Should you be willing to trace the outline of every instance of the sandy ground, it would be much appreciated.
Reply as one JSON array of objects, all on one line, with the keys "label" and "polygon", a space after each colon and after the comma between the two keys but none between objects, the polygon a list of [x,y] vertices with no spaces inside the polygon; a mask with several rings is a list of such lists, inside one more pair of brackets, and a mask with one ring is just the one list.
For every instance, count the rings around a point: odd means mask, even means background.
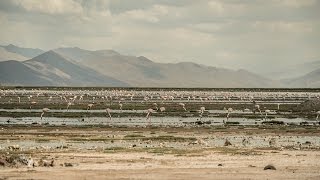
[{"label": "sandy ground", "polygon": [[[223,131],[216,129],[143,129],[128,129],[124,130],[111,128],[107,129],[97,128],[68,128],[60,127],[58,132],[56,127],[52,128],[41,127],[33,128],[3,127],[0,132],[0,156],[4,157],[16,154],[32,157],[35,162],[41,159],[54,160],[54,167],[29,167],[25,166],[11,167],[0,167],[0,179],[131,179],[300,179],[320,179],[320,154],[318,140],[319,134],[317,130],[312,131],[301,128],[294,130],[281,130],[277,127],[263,130],[257,129],[230,129]],[[277,147],[266,147],[262,148],[255,145],[244,147],[234,139],[229,139],[234,145],[226,146],[215,146],[215,139],[220,138],[238,135],[254,140],[261,136],[277,140]],[[293,139],[287,136],[297,136],[302,140],[308,138],[309,143],[305,143],[300,147],[284,146]],[[194,139],[200,139],[209,143],[205,145],[200,143],[193,144]],[[276,170],[263,170],[266,165],[273,164]],[[12,146],[15,142],[21,146],[14,150],[8,148],[8,145]],[[37,142],[30,147],[23,143],[31,140]],[[66,148],[60,148],[60,140],[64,140],[64,146],[70,146]],[[170,138],[159,138],[167,136],[159,136],[171,134]],[[85,146],[92,143],[97,147]],[[43,146],[56,145],[58,147],[44,147]],[[98,137],[102,140],[92,142]],[[289,140],[282,141],[286,136]],[[138,147],[131,147],[135,143]],[[131,136],[138,133],[140,136]],[[115,143],[115,147],[109,148]],[[129,139],[126,135],[131,135]],[[66,164],[71,164],[69,168]]]},{"label": "sandy ground", "polygon": [[[209,151],[194,155],[179,156],[164,154],[166,155],[159,155],[147,153],[116,153],[112,154],[94,153],[54,153],[50,155],[55,157],[55,162],[56,166],[52,167],[20,168],[6,168],[0,169],[0,176],[3,179],[96,179],[200,179],[294,179],[320,179],[320,151],[288,151],[260,151],[255,155],[227,154],[223,154],[219,152]],[[267,164],[273,164],[277,170],[262,170]],[[74,167],[67,167],[59,166],[65,162],[73,163]]]}]

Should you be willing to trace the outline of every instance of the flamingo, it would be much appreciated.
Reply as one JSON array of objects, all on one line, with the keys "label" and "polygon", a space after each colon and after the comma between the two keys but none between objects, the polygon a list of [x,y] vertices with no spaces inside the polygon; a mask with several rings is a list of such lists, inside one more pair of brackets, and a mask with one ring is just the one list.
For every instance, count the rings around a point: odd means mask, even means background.
[{"label": "flamingo", "polygon": [[[160,111],[163,112],[166,110],[165,107],[160,107]],[[162,119],[161,124],[162,126],[163,122],[163,118],[160,119]]]},{"label": "flamingo", "polygon": [[33,105],[37,104],[37,102],[33,101],[32,101],[30,105],[30,109],[31,111],[32,106]]},{"label": "flamingo", "polygon": [[200,107],[200,114],[201,118],[203,113],[204,113],[205,109],[205,107]]},{"label": "flamingo", "polygon": [[123,104],[121,103],[119,103],[119,108],[122,113],[122,110]]},{"label": "flamingo", "polygon": [[227,111],[228,112],[227,115],[227,122],[229,118],[229,116],[233,110],[232,108],[228,108]]},{"label": "flamingo", "polygon": [[42,110],[41,117],[41,121],[42,119],[42,118],[46,111],[47,112],[51,109],[47,108],[43,108]]},{"label": "flamingo", "polygon": [[90,111],[93,106],[93,104],[88,104],[87,107],[87,112],[89,109]]},{"label": "flamingo", "polygon": [[149,126],[151,123],[151,118],[150,117],[153,112],[153,108],[152,110],[151,108],[147,110],[147,117],[146,115],[147,119],[145,120],[149,120]]},{"label": "flamingo", "polygon": [[75,96],[72,98],[72,102],[74,102],[77,98],[77,96]]},{"label": "flamingo", "polygon": [[158,111],[158,107],[157,103],[153,103],[153,107],[154,105],[157,112]]},{"label": "flamingo", "polygon": [[262,115],[262,113],[260,109],[260,106],[259,105],[255,105],[255,109],[258,109],[261,115]]},{"label": "flamingo", "polygon": [[70,105],[71,107],[72,103],[70,102],[68,102],[67,107],[67,112],[69,108]]},{"label": "flamingo", "polygon": [[265,111],[266,115],[265,113],[265,119],[267,119],[268,112],[269,114],[271,111],[267,109]]},{"label": "flamingo", "polygon": [[160,107],[160,111],[163,112],[166,110],[165,107]]},{"label": "flamingo", "polygon": [[203,106],[201,107],[200,108],[200,119],[201,119],[203,114],[205,110],[205,107]]},{"label": "flamingo", "polygon": [[185,110],[183,111],[187,111],[185,107],[185,104],[183,103],[178,103],[178,105],[179,105]]},{"label": "flamingo", "polygon": [[111,109],[109,108],[107,108],[106,111],[110,119],[111,122],[112,117],[110,113],[111,111]]}]

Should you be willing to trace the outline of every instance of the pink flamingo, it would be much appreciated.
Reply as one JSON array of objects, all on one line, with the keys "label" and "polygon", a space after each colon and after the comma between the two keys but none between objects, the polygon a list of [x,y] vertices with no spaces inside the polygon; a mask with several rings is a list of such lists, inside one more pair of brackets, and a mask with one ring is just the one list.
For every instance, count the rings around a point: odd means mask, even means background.
[{"label": "pink flamingo", "polygon": [[109,117],[110,120],[110,122],[112,118],[111,113],[111,109],[109,108],[107,108],[106,111]]},{"label": "pink flamingo", "polygon": [[42,118],[46,111],[47,112],[51,109],[47,108],[43,108],[42,110],[41,117],[41,121],[42,119]]},{"label": "pink flamingo", "polygon": [[183,111],[187,111],[185,107],[185,104],[183,103],[177,103],[185,110]]},{"label": "pink flamingo", "polygon": [[154,110],[150,108],[150,109],[147,110],[147,117],[146,115],[147,119],[145,120],[149,120],[149,126],[151,123],[151,115],[154,111]]}]

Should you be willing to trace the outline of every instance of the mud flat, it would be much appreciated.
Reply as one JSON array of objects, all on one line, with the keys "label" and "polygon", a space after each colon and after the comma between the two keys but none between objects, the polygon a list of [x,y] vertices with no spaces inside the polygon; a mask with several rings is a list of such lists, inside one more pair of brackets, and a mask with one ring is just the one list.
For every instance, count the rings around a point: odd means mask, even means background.
[{"label": "mud flat", "polygon": [[[65,179],[193,179],[197,178],[210,179],[320,179],[320,127],[286,127],[281,129],[277,126],[266,128],[245,128],[236,126],[230,127],[165,128],[153,127],[139,128],[129,127],[125,128],[115,127],[103,127],[55,126],[56,127],[38,126],[26,127],[4,125],[0,127],[0,178],[5,179],[52,179],[57,177]],[[276,170],[267,169],[266,165],[272,165]]]},{"label": "mud flat", "polygon": [[148,179],[300,179],[320,179],[320,99],[320,89],[207,89],[107,88],[45,88],[3,87],[0,91],[0,179]]}]

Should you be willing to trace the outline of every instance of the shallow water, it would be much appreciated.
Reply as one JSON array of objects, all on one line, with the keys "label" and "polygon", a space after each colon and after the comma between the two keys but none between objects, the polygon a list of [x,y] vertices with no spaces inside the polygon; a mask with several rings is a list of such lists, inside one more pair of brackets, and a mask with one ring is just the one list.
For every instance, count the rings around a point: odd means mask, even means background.
[{"label": "shallow water", "polygon": [[[106,113],[106,111],[105,109],[95,110],[90,110],[72,109],[68,109],[70,110],[64,109],[50,109],[49,113],[50,112],[68,112],[85,113],[89,112],[92,113]],[[0,113],[1,111],[4,112],[42,112],[42,109],[0,109]],[[112,110],[109,112],[114,113],[145,113],[148,111],[146,110]]]},{"label": "shallow water", "polygon": [[[24,117],[20,118],[4,117],[0,117],[0,124],[22,125],[26,125],[34,123],[54,125],[70,125],[74,126],[93,125],[105,125],[128,126],[142,126],[149,125],[149,121],[144,117],[114,117],[110,120],[109,118],[103,117],[96,117],[74,118],[64,118],[48,117],[44,117],[41,121],[41,117]],[[151,117],[150,122],[152,125],[159,126],[193,126],[196,121],[208,122],[206,126],[222,125],[224,121],[228,121],[226,118],[218,117],[202,117],[204,118],[196,117]],[[228,122],[237,122],[241,125],[258,125],[262,123],[265,119],[258,119],[236,118],[229,118]],[[310,125],[317,121],[308,120],[301,118],[290,119],[286,118],[276,118],[271,120],[279,121],[283,121],[285,123],[290,123],[298,125],[302,122],[306,122]],[[267,119],[268,122],[271,119]]]},{"label": "shallow water", "polygon": [[[72,109],[67,110],[65,109],[50,109],[49,112],[58,112],[63,113],[67,112],[80,113],[106,113],[106,110],[102,109],[96,110],[90,110]],[[0,109],[0,112],[37,112],[41,113],[42,111],[42,109]],[[114,110],[114,109],[109,112],[111,113],[147,113],[147,110]],[[208,110],[204,111],[207,112],[215,114],[221,114],[228,113],[227,110]],[[253,112],[252,111],[234,110],[233,109],[232,113],[241,114],[253,114]],[[278,112],[274,111],[271,111],[271,112],[267,114],[275,114]],[[265,114],[263,110],[261,113],[264,114]],[[283,113],[290,113],[288,112],[280,112]],[[159,112],[155,112],[153,113],[157,113]],[[257,113],[259,113],[258,111]]]}]

